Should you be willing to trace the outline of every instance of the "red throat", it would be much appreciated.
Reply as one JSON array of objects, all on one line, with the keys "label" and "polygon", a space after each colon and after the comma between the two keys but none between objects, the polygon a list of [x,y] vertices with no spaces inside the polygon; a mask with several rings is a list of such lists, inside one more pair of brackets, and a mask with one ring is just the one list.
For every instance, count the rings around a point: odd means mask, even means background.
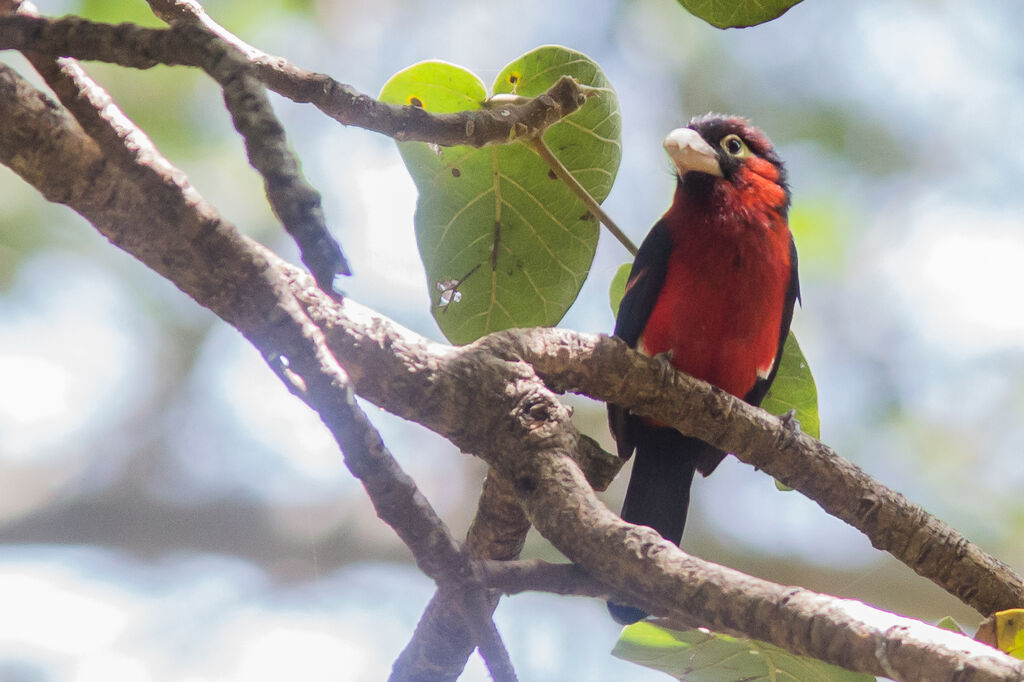
[{"label": "red throat", "polygon": [[776,181],[779,175],[773,165],[761,159],[751,159],[733,181],[717,180],[709,198],[691,197],[683,186],[679,187],[672,207],[665,215],[674,243],[663,289],[639,340],[638,348],[649,355],[672,351],[672,365],[742,398],[748,394],[759,378],[767,378],[775,361],[790,275],[790,236],[783,210],[786,199],[785,191]]}]

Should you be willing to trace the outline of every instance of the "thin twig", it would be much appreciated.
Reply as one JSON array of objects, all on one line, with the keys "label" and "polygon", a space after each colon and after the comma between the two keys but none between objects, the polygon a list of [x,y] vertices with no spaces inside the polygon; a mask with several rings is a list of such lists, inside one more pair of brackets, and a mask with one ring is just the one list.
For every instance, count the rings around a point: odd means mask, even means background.
[{"label": "thin twig", "polygon": [[479,561],[485,583],[488,587],[499,590],[505,595],[513,595],[528,591],[539,591],[562,595],[587,596],[606,600],[612,595],[609,589],[595,580],[577,565],[567,563],[557,564],[535,559],[512,561]]},{"label": "thin twig", "polygon": [[533,135],[575,111],[585,103],[590,89],[564,76],[542,95],[517,104],[449,114],[433,114],[420,107],[387,104],[327,75],[306,70],[292,64],[282,57],[270,55],[246,43],[213,21],[195,0],[147,0],[155,13],[166,21],[181,21],[201,24],[237,49],[253,66],[268,88],[296,102],[313,104],[326,114],[343,124],[356,126],[392,137],[400,141],[422,141],[444,146],[465,145],[477,147],[506,143],[523,135]]},{"label": "thin twig", "polygon": [[[394,664],[390,681],[397,682],[430,678],[434,680],[456,680],[461,673],[473,649],[472,635],[462,624],[462,618],[450,591],[439,590],[427,606],[410,640]],[[511,486],[491,471],[486,478],[474,518],[466,539],[465,548],[474,559],[507,560],[518,557],[530,526]],[[492,611],[497,605],[499,597],[496,593],[491,600]]]},{"label": "thin twig", "polygon": [[565,182],[573,192],[586,206],[588,211],[606,227],[609,231],[626,249],[634,257],[637,253],[637,247],[629,238],[615,223],[592,196],[576,179],[553,153],[540,136],[534,136],[529,140],[529,145],[549,166],[558,178]]},{"label": "thin twig", "polygon": [[294,394],[315,410],[341,447],[346,466],[363,484],[379,517],[391,526],[411,551],[420,569],[437,583],[441,591],[452,596],[495,682],[515,682],[517,678],[508,653],[491,618],[492,606],[475,564],[450,533],[446,525],[387,449],[379,434],[355,400],[347,374],[318,339],[319,335],[314,326],[307,341],[307,352],[290,357],[274,355],[273,342],[263,342],[263,350],[270,366]]},{"label": "thin twig", "polygon": [[197,23],[243,54],[252,65],[261,62],[269,64],[282,58],[272,57],[243,41],[212,19],[201,4],[193,0],[146,0],[154,14],[169,24],[178,22]]}]

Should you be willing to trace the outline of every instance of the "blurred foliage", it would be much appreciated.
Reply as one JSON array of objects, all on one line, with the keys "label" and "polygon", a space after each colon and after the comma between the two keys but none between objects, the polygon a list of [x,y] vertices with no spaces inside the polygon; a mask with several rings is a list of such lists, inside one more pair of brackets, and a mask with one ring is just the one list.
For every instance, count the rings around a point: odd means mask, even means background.
[{"label": "blurred foliage", "polygon": [[678,0],[681,5],[696,16],[719,28],[748,27],[775,19],[801,0]]},{"label": "blurred foliage", "polygon": [[[169,158],[195,157],[208,152],[207,146],[222,138],[224,129],[231,130],[230,118],[219,104],[219,88],[202,71],[185,67],[157,66],[145,71],[130,69],[108,64],[88,64],[88,71],[93,78],[108,91],[122,109],[155,143]],[[166,115],[174,110],[175,116]]]},{"label": "blurred foliage", "polygon": [[736,680],[747,682],[874,682],[874,676],[851,672],[812,658],[797,656],[770,644],[753,640],[741,639],[704,630],[673,631],[648,622],[641,622],[626,627],[612,652],[614,656],[656,669],[688,682],[725,682]]},{"label": "blurred foliage", "polygon": [[795,202],[789,213],[789,225],[799,252],[799,263],[801,276],[805,278],[816,278],[824,275],[835,276],[841,274],[845,267],[847,226],[848,218],[834,199],[824,196],[802,197]]},{"label": "blurred foliage", "polygon": [[[872,173],[891,174],[906,169],[910,161],[905,141],[900,139],[898,133],[858,106],[841,107],[815,101],[798,119],[790,118],[773,127],[777,138],[793,136],[803,140],[814,140],[820,144],[823,152],[839,157]],[[780,107],[788,104],[780,101]]]},{"label": "blurred foliage", "polygon": [[953,618],[947,615],[935,623],[936,627],[960,634],[966,634],[958,622]]},{"label": "blurred foliage", "polygon": [[614,316],[617,317],[621,303],[623,297],[629,280],[629,275],[632,268],[632,263],[623,263],[616,271],[609,285],[609,303]]},{"label": "blurred foliage", "polygon": [[[284,13],[291,13],[302,15],[312,14],[318,4],[316,0],[211,0],[201,3],[220,25],[231,27],[231,31],[239,35],[252,28],[263,25],[277,15]],[[144,0],[78,0],[76,8],[73,3],[70,12],[96,21],[111,23],[131,22],[145,26],[161,27],[166,25],[152,13]]]},{"label": "blurred foliage", "polygon": [[[453,343],[468,343],[487,333],[509,328],[557,324],[576,298],[589,271],[598,239],[598,225],[585,206],[532,149],[516,143],[477,149],[461,146],[445,148],[418,142],[398,143],[402,156],[419,190],[415,221],[417,241],[431,291],[432,312],[440,328]],[[493,93],[538,96],[566,74],[602,92],[545,132],[544,139],[555,155],[598,202],[603,200],[611,189],[621,157],[621,129],[617,98],[598,66],[586,56],[563,47],[545,46],[527,53],[503,68],[494,81]],[[485,105],[486,91],[479,78],[467,70],[442,62],[424,62],[397,73],[382,89],[381,100],[442,113],[477,109]]]},{"label": "blurred foliage", "polygon": [[1012,656],[1019,659],[1024,659],[1024,609],[1010,609],[995,613],[982,623],[975,637],[977,640],[999,649]]},{"label": "blurred foliage", "polygon": [[132,0],[80,0],[77,9],[72,9],[73,13],[95,21],[118,24],[116,23],[129,22],[145,26],[160,27],[165,26],[164,22],[155,16],[144,1]]}]

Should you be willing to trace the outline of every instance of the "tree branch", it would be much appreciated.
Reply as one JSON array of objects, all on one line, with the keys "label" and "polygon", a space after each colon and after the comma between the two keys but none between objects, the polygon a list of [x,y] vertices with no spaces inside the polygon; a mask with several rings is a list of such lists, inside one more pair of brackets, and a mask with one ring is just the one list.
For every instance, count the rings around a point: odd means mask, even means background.
[{"label": "tree branch", "polygon": [[[444,375],[486,373],[496,357],[511,363],[506,380],[512,383],[527,361],[556,392],[572,391],[620,404],[703,439],[761,469],[818,502],[825,510],[864,532],[876,548],[883,549],[985,615],[1000,610],[1024,606],[1024,581],[1012,570],[917,505],[873,479],[820,442],[788,428],[781,420],[705,383],[679,373],[667,375],[656,361],[631,351],[619,340],[555,329],[516,330],[494,334],[468,346],[456,349],[429,342],[348,300],[338,310],[299,293],[313,319],[324,328],[328,344],[353,374],[359,393],[388,410],[425,425],[452,440],[466,451],[479,452],[486,439],[467,437],[463,410],[472,414],[473,393],[466,397],[440,379]],[[452,413],[433,408],[452,404]]]},{"label": "tree branch", "polygon": [[454,114],[431,114],[418,107],[386,104],[328,76],[299,68],[281,57],[269,55],[243,41],[215,22],[195,0],[147,0],[155,14],[169,23],[182,22],[199,23],[236,48],[255,69],[268,88],[296,102],[313,104],[326,114],[344,125],[353,125],[389,136],[399,141],[424,141],[444,146],[465,145],[476,147],[506,143],[513,139],[534,136],[559,119],[572,113],[581,106],[590,94],[571,78],[564,77],[543,95],[517,104]]},{"label": "tree branch", "polygon": [[[103,149],[104,154],[109,158],[125,165],[132,165],[144,156],[153,159],[160,158],[148,137],[130,121],[116,105],[105,90],[95,82],[73,58],[57,58],[35,51],[23,51],[26,57],[65,107],[75,118],[82,127]],[[32,3],[21,0],[0,0],[0,12],[16,12],[23,16],[39,17],[37,9]],[[161,170],[165,173],[170,169],[165,167]]]},{"label": "tree branch", "polygon": [[[454,680],[460,675],[473,649],[473,639],[463,624],[457,605],[452,603],[452,594],[439,590],[427,606],[410,641],[395,662],[390,679],[394,682],[413,680],[420,682]],[[518,557],[530,526],[511,487],[490,471],[485,481],[478,505],[478,509],[468,533],[465,548],[474,559],[492,559],[498,563]],[[498,599],[496,594],[490,601],[492,613],[497,604]]]},{"label": "tree branch", "polygon": [[[310,102],[339,122],[382,133],[400,141],[426,141],[444,146],[465,145],[476,147],[506,143],[513,139],[536,134],[561,118],[576,111],[587,100],[587,94],[572,77],[563,77],[542,95],[523,103],[450,114],[433,114],[414,106],[397,106],[385,104],[325,75],[284,67],[281,58],[256,58],[254,67],[272,89],[298,102]],[[16,16],[0,17],[0,49],[34,50],[54,55],[109,62],[132,68],[148,69],[158,64],[192,66],[207,69],[214,78],[225,78],[216,64],[229,50],[219,48],[220,42],[197,23],[180,22],[167,29],[151,29],[128,24],[113,26],[74,17],[55,19]]]},{"label": "tree branch", "polygon": [[528,591],[539,591],[562,595],[586,596],[606,600],[612,596],[612,592],[575,564],[556,564],[535,559],[514,561],[481,561],[480,566],[485,584],[489,587],[500,590],[503,594],[512,595]]},{"label": "tree branch", "polygon": [[[767,583],[715,565],[685,555],[651,531],[627,525],[595,500],[565,458],[574,451],[573,432],[564,410],[538,379],[535,384],[522,357],[543,358],[560,367],[584,367],[610,385],[609,397],[677,426],[685,424],[680,411],[696,422],[710,424],[706,432],[691,431],[722,447],[744,445],[739,439],[725,440],[728,427],[718,423],[730,411],[721,405],[706,414],[708,396],[749,409],[744,432],[769,427],[765,435],[773,451],[799,435],[784,428],[779,420],[692,379],[694,394],[668,392],[658,362],[627,350],[621,341],[558,330],[507,331],[459,349],[430,343],[346,299],[340,306],[317,302],[298,292],[314,320],[324,329],[328,345],[351,369],[361,395],[443,434],[465,450],[476,452],[513,482],[537,530],[593,576],[599,576],[615,593],[653,613],[731,633],[741,633],[857,670],[904,679],[939,679],[964,663],[961,652],[991,655],[967,639],[946,641],[933,627],[854,603]],[[997,663],[976,662],[978,674],[994,679],[1024,671],[1000,658]],[[977,556],[967,556],[969,572],[999,580]],[[473,399],[480,393],[494,395],[497,404],[483,414]],[[896,631],[908,633],[891,653],[884,642]],[[530,446],[530,440],[560,440],[555,450]],[[668,406],[655,410],[637,396],[650,394],[650,404],[664,399]],[[520,444],[514,457],[507,454],[512,442]],[[516,432],[496,414],[522,427]],[[903,505],[887,511],[895,515],[906,509]],[[518,353],[528,341],[531,352]],[[612,544],[625,551],[608,552]],[[840,479],[851,474],[843,468]]]},{"label": "tree branch", "polygon": [[532,364],[554,390],[579,392],[600,400],[614,401],[712,444],[807,495],[826,511],[863,532],[876,548],[886,551],[984,615],[1024,605],[1024,581],[1009,566],[990,555],[924,509],[874,479],[821,442],[790,427],[787,423],[708,384],[681,373],[665,373],[658,363],[634,352],[623,353],[623,342],[607,337],[590,337],[558,331],[514,331],[493,342],[504,352],[514,352]]},{"label": "tree branch", "polygon": [[411,551],[420,569],[438,584],[440,592],[457,612],[466,629],[466,638],[477,645],[495,682],[514,682],[516,677],[509,655],[491,618],[493,603],[483,586],[478,567],[450,534],[446,525],[419,491],[413,480],[404,472],[384,445],[379,434],[356,403],[346,374],[323,344],[314,326],[305,352],[290,358],[270,358],[268,362],[289,389],[319,415],[342,449],[346,466],[363,484],[379,517],[392,527]]}]

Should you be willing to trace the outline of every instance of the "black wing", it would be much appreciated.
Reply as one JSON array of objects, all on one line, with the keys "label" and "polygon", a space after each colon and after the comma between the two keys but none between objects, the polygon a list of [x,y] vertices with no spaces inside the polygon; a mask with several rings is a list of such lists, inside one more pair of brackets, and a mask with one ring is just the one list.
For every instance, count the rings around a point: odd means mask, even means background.
[{"label": "black wing", "polygon": [[[642,243],[632,266],[625,294],[621,302],[613,334],[626,341],[630,347],[635,348],[646,326],[665,279],[673,242],[667,224],[661,219],[649,232]],[[609,403],[607,407],[610,428],[616,441],[618,454],[622,459],[630,459],[636,446],[635,436],[633,432],[635,420],[626,408]]]},{"label": "black wing", "polygon": [[635,347],[648,321],[665,279],[673,242],[667,224],[661,219],[649,232],[640,247],[631,269],[626,292],[621,302],[614,330],[614,335],[626,341],[630,347]]}]

